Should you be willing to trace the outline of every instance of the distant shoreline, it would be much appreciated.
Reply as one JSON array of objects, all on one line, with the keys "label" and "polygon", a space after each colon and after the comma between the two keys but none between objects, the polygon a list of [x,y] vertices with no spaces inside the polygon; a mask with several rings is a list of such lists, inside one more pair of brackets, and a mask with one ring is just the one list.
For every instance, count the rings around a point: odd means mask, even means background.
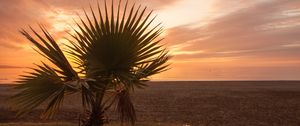
[{"label": "distant shoreline", "polygon": [[[300,85],[300,80],[170,80],[164,81],[156,80],[154,81],[150,81],[147,83],[161,83],[166,82],[164,83],[175,82],[299,82]],[[0,83],[1,86],[10,85],[18,85],[15,83]]]},{"label": "distant shoreline", "polygon": [[149,81],[152,82],[270,82],[274,81],[279,82],[277,81],[282,82],[280,81],[285,82],[290,82],[297,81],[295,82],[299,81],[300,83],[300,79],[298,80],[161,80]]}]

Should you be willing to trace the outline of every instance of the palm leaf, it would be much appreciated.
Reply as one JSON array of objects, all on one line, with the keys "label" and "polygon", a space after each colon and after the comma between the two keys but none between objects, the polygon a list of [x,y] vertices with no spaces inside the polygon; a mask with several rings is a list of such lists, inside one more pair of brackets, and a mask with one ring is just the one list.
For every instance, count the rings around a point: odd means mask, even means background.
[{"label": "palm leaf", "polygon": [[20,91],[20,92],[13,96],[12,96],[11,100],[13,104],[13,108],[18,111],[17,116],[21,116],[29,112],[43,103],[47,102],[49,103],[46,108],[44,112],[42,117],[46,118],[51,117],[58,111],[61,104],[63,100],[63,97],[68,88],[67,86],[63,84],[63,82],[60,77],[55,71],[55,70],[51,68],[48,65],[44,64],[42,65],[38,65],[37,64],[38,68],[33,68],[34,72],[30,72],[28,76],[24,76],[17,82],[21,83],[16,88],[22,91]]},{"label": "palm leaf", "polygon": [[62,51],[59,47],[56,42],[48,32],[41,26],[40,27],[41,29],[46,39],[45,39],[34,30],[30,27],[30,28],[32,31],[39,39],[44,45],[43,45],[40,43],[35,39],[27,32],[24,30],[21,31],[22,34],[29,40],[39,49],[38,52],[43,56],[53,63],[59,69],[55,69],[56,72],[58,72],[64,76],[61,77],[63,77],[65,81],[69,81],[75,79],[79,78],[78,77],[77,73],[75,72],[65,56]]},{"label": "palm leaf", "polygon": [[[76,58],[75,62],[79,67],[84,66],[86,67],[81,67],[86,73],[89,78],[108,76],[112,74],[117,75],[116,78],[119,78],[126,73],[132,77],[128,80],[133,80],[134,76],[139,76],[139,80],[163,71],[167,69],[167,67],[163,66],[170,57],[167,54],[164,50],[158,43],[162,40],[154,41],[161,33],[162,29],[159,23],[156,27],[149,29],[149,28],[155,18],[150,18],[153,11],[147,12],[146,7],[140,10],[141,6],[136,9],[134,4],[128,9],[128,3],[126,2],[123,15],[120,15],[120,1],[116,12],[112,3],[111,9],[110,16],[106,2],[104,4],[104,16],[102,13],[100,6],[98,5],[98,17],[91,7],[92,19],[85,13],[87,21],[86,23],[81,18],[81,25],[76,23],[80,30],[79,32],[74,28],[77,34],[70,36],[75,40],[70,40],[71,46],[69,46],[69,51],[71,56]],[[135,75],[136,71],[135,68],[141,68],[141,66],[149,66],[149,68],[143,68],[143,70],[138,70],[140,74],[143,71],[146,76]],[[159,67],[161,69],[152,69],[155,67]],[[151,65],[144,65],[146,64],[153,64]],[[158,63],[153,63],[158,61]]]},{"label": "palm leaf", "polygon": [[130,122],[133,126],[135,123],[136,119],[136,115],[134,107],[132,102],[130,98],[129,92],[125,90],[124,90],[120,92],[119,92],[116,97],[117,97],[117,110],[119,114],[119,117],[121,121],[121,123],[128,122]]}]

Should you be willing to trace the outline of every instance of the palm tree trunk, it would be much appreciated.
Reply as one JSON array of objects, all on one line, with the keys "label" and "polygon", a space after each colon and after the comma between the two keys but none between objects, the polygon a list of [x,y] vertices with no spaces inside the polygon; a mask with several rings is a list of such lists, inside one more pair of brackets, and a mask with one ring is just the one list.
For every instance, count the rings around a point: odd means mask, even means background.
[{"label": "palm tree trunk", "polygon": [[92,112],[86,112],[84,117],[80,120],[80,123],[83,123],[78,125],[82,126],[103,126],[105,122],[105,121],[104,117],[103,112],[98,111],[95,109],[93,109]]},{"label": "palm tree trunk", "polygon": [[91,112],[88,114],[86,123],[82,126],[103,126],[105,122],[104,113],[103,108],[101,106],[104,96],[105,91],[105,87],[103,91],[104,92],[99,92],[95,94],[95,100],[93,104],[92,102],[92,105]]},{"label": "palm tree trunk", "polygon": [[99,115],[91,115],[91,117],[86,125],[83,126],[103,126],[104,124],[104,120],[101,116],[100,118]]}]

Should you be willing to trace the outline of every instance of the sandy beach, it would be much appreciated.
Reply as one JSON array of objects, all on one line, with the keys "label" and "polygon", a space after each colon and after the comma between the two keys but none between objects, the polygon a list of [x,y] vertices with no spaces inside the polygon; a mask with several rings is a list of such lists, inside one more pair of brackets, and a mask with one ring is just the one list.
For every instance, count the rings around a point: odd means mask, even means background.
[{"label": "sandy beach", "polygon": [[[155,124],[156,125],[169,125],[180,126],[184,125],[199,126],[256,126],[296,126],[300,125],[300,82],[294,81],[213,81],[177,82],[150,82],[148,88],[136,90],[133,96],[137,113],[138,120],[137,125]],[[37,109],[25,117],[15,119],[14,112],[9,109],[9,105],[5,100],[15,92],[12,88],[12,85],[1,85],[0,92],[0,123],[23,122],[67,122],[76,123],[80,106],[77,96],[72,96],[67,98],[61,112],[52,120],[39,120],[38,115],[41,110]],[[111,116],[109,119],[111,123],[116,123],[117,116],[110,113],[106,113]]]}]

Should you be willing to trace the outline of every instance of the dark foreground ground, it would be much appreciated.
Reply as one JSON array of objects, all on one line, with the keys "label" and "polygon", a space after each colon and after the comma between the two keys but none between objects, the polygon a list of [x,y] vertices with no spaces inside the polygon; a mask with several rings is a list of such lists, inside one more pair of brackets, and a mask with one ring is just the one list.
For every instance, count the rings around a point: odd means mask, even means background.
[{"label": "dark foreground ground", "polygon": [[[153,82],[149,83],[149,87],[144,90],[137,90],[133,96],[137,113],[138,120],[138,124],[145,124],[145,122],[156,124],[176,125],[181,126],[187,124],[191,126],[276,126],[300,126],[300,82],[277,81],[269,82],[264,81],[258,82],[216,82],[212,81],[210,82]],[[31,113],[27,116],[17,120],[14,116],[14,112],[8,109],[10,107],[5,100],[15,92],[11,90],[11,86],[0,86],[0,123],[23,122],[48,122],[46,121],[38,120],[38,113],[42,110],[38,109]],[[52,120],[50,122],[56,121],[75,122],[78,115],[80,105],[78,101],[78,97],[67,98],[62,111]],[[115,120],[115,115],[112,115],[112,120]]]}]

